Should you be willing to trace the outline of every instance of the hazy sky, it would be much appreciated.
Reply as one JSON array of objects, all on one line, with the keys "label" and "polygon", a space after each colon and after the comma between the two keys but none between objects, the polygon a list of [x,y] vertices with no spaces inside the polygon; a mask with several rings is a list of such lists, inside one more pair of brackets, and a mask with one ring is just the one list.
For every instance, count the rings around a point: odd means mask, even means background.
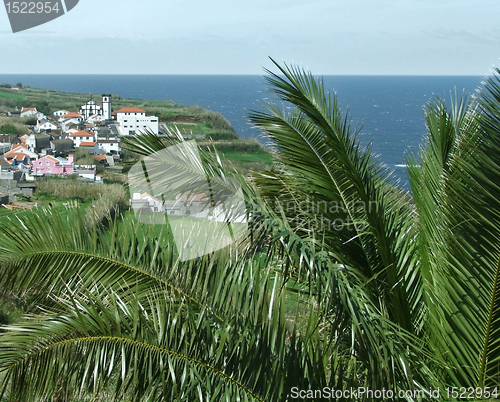
[{"label": "hazy sky", "polygon": [[69,13],[41,26],[14,35],[11,31],[6,11],[0,10],[0,73],[190,74],[262,74],[262,67],[271,67],[268,55],[279,61],[297,63],[317,74],[331,74],[486,75],[495,67],[500,67],[500,0],[328,0],[324,1],[272,0],[163,0],[159,1],[107,0],[80,0],[79,4]]}]

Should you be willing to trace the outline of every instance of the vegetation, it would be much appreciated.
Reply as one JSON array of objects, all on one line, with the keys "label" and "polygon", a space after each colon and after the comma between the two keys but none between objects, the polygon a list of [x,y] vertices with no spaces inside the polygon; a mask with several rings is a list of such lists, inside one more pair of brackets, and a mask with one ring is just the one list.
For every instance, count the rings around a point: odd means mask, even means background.
[{"label": "vegetation", "polygon": [[[110,220],[107,225],[86,226],[78,210],[66,219],[49,211],[27,215],[0,234],[0,282],[3,290],[25,297],[24,309],[28,314],[21,322],[4,327],[0,339],[0,366],[4,396],[9,400],[73,400],[93,394],[111,400],[186,401],[224,400],[289,401],[292,390],[357,389],[390,390],[406,401],[458,399],[446,394],[446,387],[474,387],[491,393],[476,398],[489,399],[494,388],[499,387],[500,337],[500,148],[500,71],[489,80],[477,100],[455,99],[450,108],[436,98],[426,108],[428,136],[419,156],[409,155],[407,163],[412,195],[390,184],[390,174],[356,139],[357,130],[337,106],[335,95],[326,92],[321,82],[299,69],[278,66],[280,75],[269,72],[267,79],[272,91],[295,108],[290,113],[270,103],[266,112],[254,112],[250,119],[267,134],[275,150],[275,164],[270,171],[254,175],[251,182],[222,163],[217,155],[201,149],[203,170],[199,179],[211,178],[212,192],[237,179],[249,209],[249,233],[237,243],[188,261],[179,261],[169,236],[132,219]],[[164,138],[146,135],[126,139],[128,150],[146,156],[172,144]],[[348,398],[333,395],[334,400],[373,400],[368,394]],[[176,161],[162,160],[170,174],[175,171]],[[148,181],[167,176],[152,170]],[[440,397],[430,391],[440,388]]]},{"label": "vegetation", "polygon": [[96,161],[95,162],[95,158],[87,149],[79,147],[75,149],[74,156],[74,163],[78,165],[95,165]]},{"label": "vegetation", "polygon": [[0,117],[0,134],[21,135],[30,133],[30,130],[26,127],[26,123],[23,119],[15,118]]},{"label": "vegetation", "polygon": [[223,160],[227,161],[237,169],[240,173],[247,174],[254,172],[264,171],[272,167],[273,158],[270,150],[261,145],[256,139],[251,138],[247,139],[241,139],[229,141],[198,141],[198,145],[200,149],[209,150],[217,150]]}]

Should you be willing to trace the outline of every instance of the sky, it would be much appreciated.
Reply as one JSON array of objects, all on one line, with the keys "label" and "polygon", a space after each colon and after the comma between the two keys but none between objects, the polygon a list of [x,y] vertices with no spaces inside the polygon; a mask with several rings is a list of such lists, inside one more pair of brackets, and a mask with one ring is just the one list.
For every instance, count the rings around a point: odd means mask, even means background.
[{"label": "sky", "polygon": [[272,68],[271,57],[277,61],[296,64],[319,75],[487,75],[496,67],[500,67],[500,0],[310,0],[306,1],[290,0],[140,0],[81,0],[75,8],[59,18],[26,31],[12,33],[6,11],[0,10],[0,74],[262,74],[264,68]]}]

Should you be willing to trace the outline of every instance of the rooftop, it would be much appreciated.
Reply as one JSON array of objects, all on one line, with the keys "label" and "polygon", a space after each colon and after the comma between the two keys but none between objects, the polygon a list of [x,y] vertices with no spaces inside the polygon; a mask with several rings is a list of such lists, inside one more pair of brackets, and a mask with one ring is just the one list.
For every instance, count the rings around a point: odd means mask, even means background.
[{"label": "rooftop", "polygon": [[119,110],[115,112],[117,113],[145,113],[145,111],[139,108],[135,107],[126,107]]}]

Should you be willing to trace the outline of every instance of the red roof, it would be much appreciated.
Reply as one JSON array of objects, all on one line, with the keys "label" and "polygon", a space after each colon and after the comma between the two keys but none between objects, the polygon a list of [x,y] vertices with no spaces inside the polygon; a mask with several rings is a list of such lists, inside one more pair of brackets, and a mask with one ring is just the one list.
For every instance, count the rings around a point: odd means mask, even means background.
[{"label": "red roof", "polygon": [[78,118],[84,117],[80,114],[75,112],[70,112],[68,113],[61,116],[61,117],[65,119],[69,118],[80,117]]},{"label": "red roof", "polygon": [[74,133],[70,134],[70,137],[93,137],[94,135],[94,134],[81,130],[78,131]]},{"label": "red roof", "polygon": [[154,197],[147,193],[143,193],[140,197],[141,199],[146,198],[150,198],[156,201],[160,202],[160,200]]},{"label": "red roof", "polygon": [[19,153],[11,151],[4,154],[5,157],[10,158],[17,159],[15,160],[20,161],[24,160],[24,158],[28,157],[27,155],[23,153]]},{"label": "red roof", "polygon": [[33,110],[36,111],[36,108],[22,108],[22,109],[21,113],[25,111]]},{"label": "red roof", "polygon": [[116,113],[145,113],[145,111],[139,108],[135,107],[126,107],[117,111]]},{"label": "red roof", "polygon": [[5,157],[16,157],[18,155],[23,155],[27,156],[26,154],[18,151],[18,148],[17,148],[14,150],[9,151],[4,154]]},{"label": "red roof", "polygon": [[90,146],[88,147],[92,146],[92,147],[97,143],[95,142],[81,142],[80,145],[80,147],[85,146]]},{"label": "red roof", "polygon": [[61,163],[61,161],[54,157],[50,155],[48,155],[44,158],[51,160],[56,163]]},{"label": "red roof", "polygon": [[20,148],[21,148],[27,149],[28,148],[27,144],[17,144],[15,145],[14,145],[11,151],[15,151]]}]

